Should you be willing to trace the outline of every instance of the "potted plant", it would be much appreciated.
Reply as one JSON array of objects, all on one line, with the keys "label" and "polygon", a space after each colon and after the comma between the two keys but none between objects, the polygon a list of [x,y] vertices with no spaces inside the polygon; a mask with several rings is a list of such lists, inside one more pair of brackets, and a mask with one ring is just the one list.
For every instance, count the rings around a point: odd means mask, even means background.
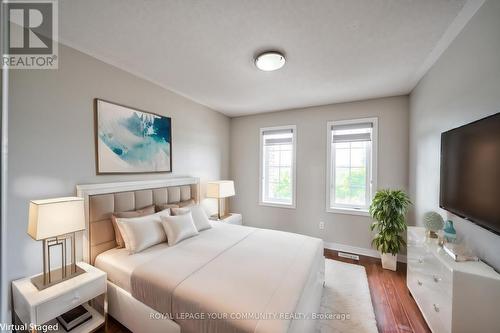
[{"label": "potted plant", "polygon": [[376,230],[376,234],[372,242],[372,246],[374,245],[381,254],[382,265],[384,269],[396,270],[397,260],[397,254],[402,247],[406,246],[402,233],[407,229],[406,218],[406,214],[411,204],[412,204],[407,194],[400,190],[396,190],[384,189],[377,192],[370,205],[369,212],[374,221],[371,226],[371,231]]}]

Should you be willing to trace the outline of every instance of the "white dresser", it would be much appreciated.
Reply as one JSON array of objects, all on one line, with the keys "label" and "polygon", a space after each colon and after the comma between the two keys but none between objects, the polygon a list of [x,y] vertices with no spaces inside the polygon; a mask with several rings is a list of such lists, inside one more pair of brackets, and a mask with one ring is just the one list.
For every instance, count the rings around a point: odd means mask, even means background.
[{"label": "white dresser", "polygon": [[496,273],[492,268],[481,262],[456,262],[439,247],[436,240],[426,240],[424,227],[408,227],[407,273],[407,285],[429,326],[434,333],[444,333],[448,332],[459,333],[500,333],[500,274]]}]

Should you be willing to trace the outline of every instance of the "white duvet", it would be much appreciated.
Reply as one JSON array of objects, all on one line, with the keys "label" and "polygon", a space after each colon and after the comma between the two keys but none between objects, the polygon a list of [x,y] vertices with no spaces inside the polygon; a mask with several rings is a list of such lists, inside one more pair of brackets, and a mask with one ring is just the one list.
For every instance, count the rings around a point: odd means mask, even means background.
[{"label": "white duvet", "polygon": [[319,309],[324,272],[323,242],[319,239],[286,232],[222,224],[218,225],[172,247],[162,249],[153,258],[137,265],[131,274],[130,281],[131,295],[157,311],[170,317],[180,325],[182,332],[200,333],[205,332],[302,332],[314,326],[300,319]]}]

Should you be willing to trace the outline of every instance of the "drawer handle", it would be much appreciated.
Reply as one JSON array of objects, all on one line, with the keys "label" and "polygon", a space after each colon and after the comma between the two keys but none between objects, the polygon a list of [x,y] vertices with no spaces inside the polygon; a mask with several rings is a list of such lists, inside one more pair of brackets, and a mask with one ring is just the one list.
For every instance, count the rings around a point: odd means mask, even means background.
[{"label": "drawer handle", "polygon": [[421,286],[424,284],[419,280],[417,280],[418,285]]},{"label": "drawer handle", "polygon": [[442,280],[441,278],[435,275],[433,275],[433,278],[434,282],[438,283],[438,282]]},{"label": "drawer handle", "polygon": [[440,311],[439,306],[440,305],[434,304],[433,305],[435,312],[439,312]]}]

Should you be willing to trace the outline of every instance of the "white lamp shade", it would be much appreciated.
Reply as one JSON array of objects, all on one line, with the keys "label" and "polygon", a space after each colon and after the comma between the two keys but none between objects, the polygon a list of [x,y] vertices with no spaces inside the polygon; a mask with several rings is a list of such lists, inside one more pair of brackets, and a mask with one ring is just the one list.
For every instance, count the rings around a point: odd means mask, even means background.
[{"label": "white lamp shade", "polygon": [[207,197],[210,198],[223,198],[230,197],[235,195],[234,182],[230,180],[222,180],[220,181],[216,181],[208,182],[207,185]]},{"label": "white lamp shade", "polygon": [[41,200],[34,200],[30,202],[29,211],[29,217],[28,234],[35,240],[39,240],[62,235],[86,229],[85,228],[84,205],[83,198],[75,197],[58,198]]}]

